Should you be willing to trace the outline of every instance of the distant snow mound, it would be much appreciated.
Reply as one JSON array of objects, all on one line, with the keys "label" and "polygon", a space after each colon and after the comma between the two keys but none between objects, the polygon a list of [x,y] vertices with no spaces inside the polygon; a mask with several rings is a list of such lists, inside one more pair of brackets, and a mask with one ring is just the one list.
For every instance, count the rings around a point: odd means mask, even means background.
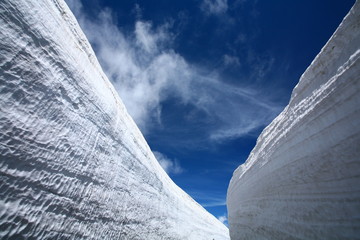
[{"label": "distant snow mound", "polygon": [[113,87],[104,74],[88,42],[73,15],[63,0],[1,0],[0,5],[0,174],[0,239],[190,239],[229,239],[227,228],[174,184],[159,165],[139,130],[129,115]]},{"label": "distant snow mound", "polygon": [[303,75],[294,90],[289,104],[284,110],[262,133],[246,162],[234,172],[228,191],[227,200],[231,239],[359,239],[360,233],[360,2],[357,1],[331,38]]}]

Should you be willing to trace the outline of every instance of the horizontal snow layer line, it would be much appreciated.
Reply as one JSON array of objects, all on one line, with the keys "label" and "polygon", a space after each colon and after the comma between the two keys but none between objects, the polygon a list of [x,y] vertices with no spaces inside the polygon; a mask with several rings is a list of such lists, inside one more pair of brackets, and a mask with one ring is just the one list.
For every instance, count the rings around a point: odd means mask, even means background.
[{"label": "horizontal snow layer line", "polygon": [[360,54],[360,3],[357,1],[336,31],[303,75],[294,90],[288,106],[284,110],[260,135],[254,148],[245,163],[238,168],[234,173],[229,186],[227,198],[231,239],[356,239],[360,234],[360,159]]}]

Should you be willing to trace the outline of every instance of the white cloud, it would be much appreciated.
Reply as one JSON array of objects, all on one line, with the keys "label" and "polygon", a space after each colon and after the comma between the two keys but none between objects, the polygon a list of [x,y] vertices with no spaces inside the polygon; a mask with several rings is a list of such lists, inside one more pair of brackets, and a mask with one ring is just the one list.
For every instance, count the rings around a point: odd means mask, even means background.
[{"label": "white cloud", "polygon": [[[83,12],[80,0],[66,0],[74,12],[82,28],[93,47],[104,71],[117,90],[128,111],[144,134],[155,124],[161,124],[161,104],[170,97],[177,97],[181,103],[188,104],[203,112],[207,121],[213,124],[205,128],[210,140],[220,141],[239,136],[245,135],[272,119],[279,108],[271,104],[268,99],[259,97],[259,92],[252,88],[241,86],[232,86],[222,81],[217,73],[211,70],[201,69],[190,64],[171,47],[173,40],[173,34],[169,31],[171,24],[167,23],[154,28],[153,23],[139,20],[135,22],[133,31],[126,32],[118,28],[110,10],[106,9],[100,12],[97,19],[90,19]],[[227,10],[227,1],[216,0],[211,2],[207,0],[205,4],[212,11]],[[228,56],[223,59],[229,64],[239,64],[241,60],[232,56]]]},{"label": "white cloud", "polygon": [[168,157],[161,153],[156,151],[153,151],[153,153],[158,161],[159,163],[165,171],[166,173],[171,174],[179,174],[183,172],[184,170],[180,165],[178,161],[169,159]]},{"label": "white cloud", "polygon": [[170,40],[170,34],[166,32],[166,29],[168,25],[166,24],[157,29],[156,33],[152,31],[152,24],[149,22],[137,21],[135,25],[135,37],[138,44],[149,54],[154,54],[158,53],[159,47],[162,43]]},{"label": "white cloud", "polygon": [[226,215],[222,215],[224,216],[220,216],[219,215],[218,220],[224,224],[226,224],[228,220]]},{"label": "white cloud", "polygon": [[228,5],[227,0],[203,0],[202,5],[201,3],[201,8],[205,13],[210,14],[222,14],[226,12],[228,8]]}]

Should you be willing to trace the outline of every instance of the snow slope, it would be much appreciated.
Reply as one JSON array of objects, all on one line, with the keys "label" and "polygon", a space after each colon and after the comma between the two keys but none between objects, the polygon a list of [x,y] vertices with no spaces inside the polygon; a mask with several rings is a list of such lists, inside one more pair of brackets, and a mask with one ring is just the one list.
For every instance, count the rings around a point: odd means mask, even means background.
[{"label": "snow slope", "polygon": [[289,104],[284,110],[260,135],[254,148],[245,163],[234,172],[228,190],[227,201],[231,239],[360,239],[360,23],[360,4],[358,0],[334,34],[302,76],[294,90]]},{"label": "snow slope", "polygon": [[159,165],[139,130],[129,115],[114,89],[104,74],[87,40],[69,9],[63,0],[1,0],[0,5],[0,152],[0,239],[7,239],[210,239],[229,239],[227,228],[175,185]]}]

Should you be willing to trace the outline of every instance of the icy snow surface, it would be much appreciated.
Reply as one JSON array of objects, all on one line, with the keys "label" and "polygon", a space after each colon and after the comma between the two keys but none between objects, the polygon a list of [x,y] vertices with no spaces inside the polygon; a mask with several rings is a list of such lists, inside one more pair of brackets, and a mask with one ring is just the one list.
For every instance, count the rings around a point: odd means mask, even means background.
[{"label": "icy snow surface", "polygon": [[0,129],[0,177],[0,239],[195,239],[228,239],[228,229],[173,183],[157,162],[142,135],[129,115],[114,89],[104,74],[88,42],[72,14],[63,0],[1,0],[0,5]]},{"label": "icy snow surface", "polygon": [[294,90],[289,104],[284,110],[261,134],[247,161],[234,172],[228,191],[227,199],[231,239],[360,239],[360,15],[360,3],[358,0],[334,34],[303,75]]}]

